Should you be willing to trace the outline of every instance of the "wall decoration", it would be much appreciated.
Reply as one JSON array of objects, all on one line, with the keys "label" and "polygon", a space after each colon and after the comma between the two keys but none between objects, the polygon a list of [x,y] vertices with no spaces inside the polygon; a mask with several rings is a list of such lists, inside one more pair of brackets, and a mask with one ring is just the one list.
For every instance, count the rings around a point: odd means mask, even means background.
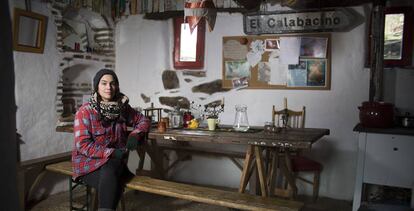
[{"label": "wall decoration", "polygon": [[[282,36],[237,36],[223,37],[223,58],[222,60],[223,88],[231,88],[238,89],[242,88],[259,89],[296,89],[319,90],[330,90],[330,34],[324,33],[309,34]],[[239,55],[242,51],[245,55]]]},{"label": "wall decoration", "polygon": [[37,13],[26,11],[15,7],[14,12],[14,16],[13,23],[14,21],[13,30],[14,28],[13,35],[13,49],[17,51],[36,53],[43,53],[45,41],[46,28],[47,24],[47,17],[43,15]]}]

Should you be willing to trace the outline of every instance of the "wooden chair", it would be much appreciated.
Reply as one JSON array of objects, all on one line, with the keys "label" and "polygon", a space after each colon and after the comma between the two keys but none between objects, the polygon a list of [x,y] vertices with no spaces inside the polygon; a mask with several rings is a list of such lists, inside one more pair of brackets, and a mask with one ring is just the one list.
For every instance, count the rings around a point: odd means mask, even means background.
[{"label": "wooden chair", "polygon": [[287,115],[286,124],[287,127],[296,128],[302,128],[304,127],[305,115],[305,107],[303,106],[302,110],[298,111],[296,111],[290,110],[286,108],[281,110],[276,110],[275,106],[273,106],[272,113],[272,121],[276,127],[284,127],[283,122],[285,117],[286,119],[286,113]]},{"label": "wooden chair", "polygon": [[[290,157],[290,161],[287,165],[290,171],[292,171],[294,180],[298,179],[313,186],[313,202],[318,198],[320,179],[320,173],[322,170],[322,165],[318,162],[301,155],[297,152],[292,152]],[[305,107],[303,106],[301,111],[296,111],[290,110],[286,108],[281,110],[276,110],[275,106],[273,106],[272,113],[272,120],[275,126],[281,127],[294,128],[304,128],[305,116]],[[310,181],[304,178],[299,176],[299,172],[313,172],[313,181]]]}]

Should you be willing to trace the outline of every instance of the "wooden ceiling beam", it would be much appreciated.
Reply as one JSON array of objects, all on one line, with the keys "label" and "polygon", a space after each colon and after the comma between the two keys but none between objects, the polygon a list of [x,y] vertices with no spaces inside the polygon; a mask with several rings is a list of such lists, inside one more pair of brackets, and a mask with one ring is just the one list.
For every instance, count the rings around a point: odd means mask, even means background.
[{"label": "wooden ceiling beam", "polygon": [[[291,7],[293,9],[311,9],[324,8],[341,7],[345,7],[356,6],[368,3],[372,3],[375,1],[379,1],[377,0],[266,0],[265,2],[271,3],[272,4],[279,3],[283,6]],[[233,0],[237,3],[243,6],[245,9],[250,10],[258,10],[260,7],[260,3],[264,1],[260,0]]]},{"label": "wooden ceiling beam", "polygon": [[298,0],[294,1],[290,0],[281,0],[282,7],[283,6],[288,6],[294,9],[305,9],[324,8],[341,7],[345,7],[356,6],[368,3],[371,3],[375,0]]}]

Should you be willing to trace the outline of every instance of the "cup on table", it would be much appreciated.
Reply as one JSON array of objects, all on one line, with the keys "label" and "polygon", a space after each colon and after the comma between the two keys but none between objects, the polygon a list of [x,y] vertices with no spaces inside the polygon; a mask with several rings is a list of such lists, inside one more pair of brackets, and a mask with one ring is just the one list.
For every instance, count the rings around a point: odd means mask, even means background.
[{"label": "cup on table", "polygon": [[210,131],[214,131],[216,129],[216,125],[219,123],[219,119],[209,118],[211,119],[207,119],[208,128]]},{"label": "cup on table", "polygon": [[163,117],[162,119],[161,117],[161,122],[165,122],[166,124],[166,128],[170,128],[169,123],[170,122],[168,117]]},{"label": "cup on table", "polygon": [[161,121],[158,123],[158,127],[156,128],[158,128],[158,132],[162,133],[166,132],[166,122]]}]

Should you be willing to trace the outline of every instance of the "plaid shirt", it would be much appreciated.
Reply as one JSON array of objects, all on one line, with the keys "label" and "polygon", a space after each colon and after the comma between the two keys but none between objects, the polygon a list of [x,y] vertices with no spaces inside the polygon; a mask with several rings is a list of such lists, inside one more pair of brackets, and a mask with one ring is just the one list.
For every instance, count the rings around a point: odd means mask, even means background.
[{"label": "plaid shirt", "polygon": [[113,152],[117,148],[125,148],[127,137],[128,137],[127,126],[131,126],[135,129],[130,133],[148,132],[150,125],[150,121],[142,114],[134,110],[127,104],[125,108],[126,116],[126,121],[120,122],[114,121],[114,122],[103,125],[99,118],[98,112],[92,108],[91,104],[87,102],[80,107],[76,114],[74,124],[74,136],[75,134],[74,146],[72,152],[72,158],[73,178],[75,179],[80,176],[87,174],[94,171],[107,162]]}]

